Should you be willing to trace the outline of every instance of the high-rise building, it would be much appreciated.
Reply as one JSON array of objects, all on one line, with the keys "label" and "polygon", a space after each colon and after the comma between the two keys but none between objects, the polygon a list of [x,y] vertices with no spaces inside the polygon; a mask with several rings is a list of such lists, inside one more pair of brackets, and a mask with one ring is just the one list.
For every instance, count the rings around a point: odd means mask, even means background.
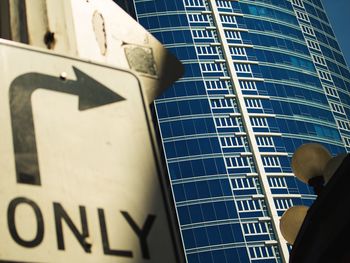
[{"label": "high-rise building", "polygon": [[304,143],[316,141],[326,146],[333,154],[350,150],[350,74],[320,0],[135,0],[137,20],[154,35],[184,63],[186,71],[184,77],[169,89],[155,104],[157,117],[186,257],[189,263],[225,262],[287,262],[290,249],[279,232],[279,217],[292,205],[310,205],[316,196],[310,189],[294,177],[290,165],[291,156],[297,147]]}]

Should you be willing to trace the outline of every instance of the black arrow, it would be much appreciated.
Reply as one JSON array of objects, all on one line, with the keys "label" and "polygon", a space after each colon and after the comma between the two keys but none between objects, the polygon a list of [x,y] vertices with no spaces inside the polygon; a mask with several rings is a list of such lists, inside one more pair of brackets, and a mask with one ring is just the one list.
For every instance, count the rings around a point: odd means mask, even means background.
[{"label": "black arrow", "polygon": [[65,80],[53,76],[37,73],[28,73],[21,75],[14,79],[10,86],[9,94],[11,117],[13,140],[17,179],[17,183],[37,185],[41,185],[38,157],[31,101],[31,97],[34,91],[38,89],[45,89],[79,96],[79,110],[85,110],[104,105],[125,100],[125,99],[81,71],[77,68],[73,67],[77,80]]}]

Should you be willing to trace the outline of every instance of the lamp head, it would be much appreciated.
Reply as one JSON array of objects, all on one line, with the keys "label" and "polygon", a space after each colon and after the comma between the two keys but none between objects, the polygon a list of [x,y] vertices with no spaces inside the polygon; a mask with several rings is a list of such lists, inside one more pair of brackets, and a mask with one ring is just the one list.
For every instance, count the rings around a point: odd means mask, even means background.
[{"label": "lamp head", "polygon": [[293,171],[297,178],[304,182],[304,183],[308,184],[309,180],[315,177],[319,176],[323,176],[323,172],[327,163],[331,159],[331,155],[325,147],[320,144],[314,143],[308,143],[302,145],[297,149],[293,155],[291,164]]},{"label": "lamp head", "polygon": [[347,155],[346,153],[342,153],[344,154],[340,154],[329,160],[325,167],[323,174],[325,182],[325,183],[329,183],[328,182],[338,169],[343,162]]},{"label": "lamp head", "polygon": [[302,224],[308,211],[309,207],[305,206],[293,206],[288,209],[282,216],[280,220],[280,228],[282,235],[289,244],[293,245],[300,230]]}]

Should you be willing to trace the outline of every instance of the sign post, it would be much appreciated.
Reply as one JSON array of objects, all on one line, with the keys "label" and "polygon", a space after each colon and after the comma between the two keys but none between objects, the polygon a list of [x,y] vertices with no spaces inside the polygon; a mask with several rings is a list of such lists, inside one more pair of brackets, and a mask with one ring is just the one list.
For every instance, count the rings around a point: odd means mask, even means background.
[{"label": "sign post", "polygon": [[159,179],[159,172],[146,110],[145,99],[137,77],[131,72],[39,50],[5,41],[0,41],[1,66],[0,77],[0,129],[2,135],[0,139],[0,164],[2,168],[0,179],[0,262],[16,261],[27,262],[176,262],[177,253],[167,215],[167,210]]}]

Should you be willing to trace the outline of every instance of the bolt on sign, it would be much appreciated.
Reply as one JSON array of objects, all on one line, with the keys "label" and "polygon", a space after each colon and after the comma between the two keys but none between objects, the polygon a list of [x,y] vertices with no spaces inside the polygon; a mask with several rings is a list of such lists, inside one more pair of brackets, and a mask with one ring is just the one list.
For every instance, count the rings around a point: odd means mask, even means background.
[{"label": "bolt on sign", "polygon": [[168,222],[167,209],[162,192],[157,165],[154,156],[154,146],[151,138],[146,115],[143,94],[137,78],[130,72],[38,50],[6,41],[0,41],[0,109],[0,164],[2,168],[0,179],[0,262],[177,262],[171,227]]}]

